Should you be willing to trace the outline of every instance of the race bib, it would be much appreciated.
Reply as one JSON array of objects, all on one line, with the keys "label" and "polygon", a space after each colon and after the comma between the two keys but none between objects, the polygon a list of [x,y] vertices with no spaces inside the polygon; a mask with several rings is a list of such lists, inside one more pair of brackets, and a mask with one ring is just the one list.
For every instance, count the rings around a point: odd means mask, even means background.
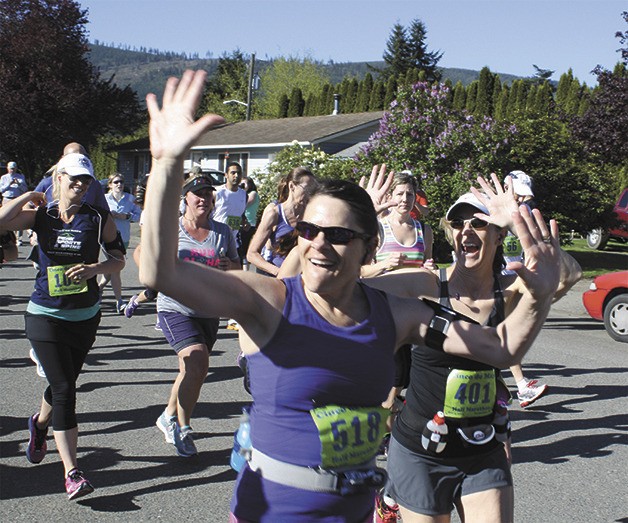
[{"label": "race bib", "polygon": [[385,432],[385,423],[390,411],[380,407],[346,407],[334,405],[330,405],[309,410],[318,430],[322,449],[321,463],[322,468],[329,469],[360,465],[371,461],[376,455]]},{"label": "race bib", "polygon": [[61,265],[59,266],[50,266],[47,268],[48,286],[49,295],[54,297],[59,296],[77,294],[87,292],[88,288],[87,281],[78,282],[78,283],[71,280],[66,276],[65,272],[75,265]]},{"label": "race bib", "polygon": [[495,373],[493,369],[476,371],[453,369],[448,376],[446,386],[444,412],[446,418],[472,418],[490,415],[493,411],[496,395],[496,384]]},{"label": "race bib", "polygon": [[507,236],[503,242],[503,251],[505,256],[510,257],[521,257],[523,250],[521,244],[519,240],[516,236]]},{"label": "race bib", "polygon": [[240,216],[227,216],[227,225],[233,230],[239,230],[242,221],[242,217]]}]

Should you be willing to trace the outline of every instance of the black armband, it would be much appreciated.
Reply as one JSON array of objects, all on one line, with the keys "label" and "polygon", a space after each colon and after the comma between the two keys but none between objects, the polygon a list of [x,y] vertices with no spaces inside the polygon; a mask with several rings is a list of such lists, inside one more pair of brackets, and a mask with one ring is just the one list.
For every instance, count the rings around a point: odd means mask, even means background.
[{"label": "black armband", "polygon": [[429,324],[425,340],[426,345],[431,348],[442,351],[444,342],[447,336],[447,332],[452,322],[461,320],[476,324],[476,321],[452,309],[433,301],[425,299],[421,300],[432,309],[435,313]]},{"label": "black armband", "polygon": [[121,251],[123,255],[126,255],[126,249],[122,240],[121,235],[119,231],[117,231],[116,237],[113,241],[105,243],[104,246],[106,251],[109,252],[112,250],[116,250]]}]

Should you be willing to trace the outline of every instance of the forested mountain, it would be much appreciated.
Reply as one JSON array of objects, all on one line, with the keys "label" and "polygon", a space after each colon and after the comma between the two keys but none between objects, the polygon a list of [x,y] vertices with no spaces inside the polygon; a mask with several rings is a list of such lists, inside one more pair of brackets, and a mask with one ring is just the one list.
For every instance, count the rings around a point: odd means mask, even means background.
[{"label": "forested mountain", "polygon": [[[142,102],[148,92],[161,92],[166,79],[171,75],[179,76],[186,68],[204,69],[211,75],[217,68],[218,58],[201,58],[196,55],[181,54],[150,49],[129,49],[104,45],[97,41],[91,44],[90,62],[99,69],[103,79],[109,79],[113,74],[115,83],[122,87],[129,85],[138,93],[138,99]],[[333,85],[339,83],[346,77],[354,77],[359,80],[368,72],[374,73],[373,69],[381,69],[384,65],[384,61],[339,63],[331,61],[321,65],[327,72]],[[442,68],[442,82],[449,78],[454,85],[459,81],[466,86],[479,77],[479,71],[457,68]],[[503,84],[510,84],[520,76],[499,73]],[[260,74],[269,66],[270,62],[257,59],[255,68]]]}]

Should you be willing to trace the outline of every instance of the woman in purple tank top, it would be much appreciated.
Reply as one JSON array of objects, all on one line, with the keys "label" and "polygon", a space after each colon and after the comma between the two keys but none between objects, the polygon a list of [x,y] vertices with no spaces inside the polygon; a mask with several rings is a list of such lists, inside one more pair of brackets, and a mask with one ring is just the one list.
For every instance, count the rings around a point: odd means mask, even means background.
[{"label": "woman in purple tank top", "polygon": [[249,359],[252,395],[251,424],[252,451],[249,463],[241,470],[231,506],[232,521],[292,522],[319,521],[365,522],[372,516],[375,488],[380,487],[385,477],[373,462],[382,436],[385,413],[379,408],[392,384],[393,354],[396,347],[405,343],[425,344],[436,335],[435,349],[501,366],[517,360],[531,346],[529,332],[538,329],[549,309],[548,297],[557,282],[557,227],[553,224],[551,242],[543,243],[543,236],[549,234],[544,224],[528,215],[515,217],[519,235],[533,261],[534,270],[526,273],[531,290],[498,330],[440,318],[429,305],[415,299],[404,299],[368,288],[359,281],[360,267],[371,260],[377,244],[377,221],[374,207],[366,191],[347,181],[329,181],[314,190],[301,220],[296,226],[302,275],[284,281],[242,271],[221,272],[176,258],[178,198],[184,159],[190,147],[209,129],[223,120],[215,115],[206,115],[194,123],[194,115],[203,91],[206,73],[186,71],[181,80],[168,79],[161,109],[154,94],[147,97],[153,162],[142,242],[140,278],[144,285],[154,286],[185,305],[215,317],[230,317],[238,320],[241,347]]},{"label": "woman in purple tank top", "polygon": [[[268,275],[276,276],[280,266],[287,255],[280,250],[280,240],[292,234],[295,225],[302,218],[309,194],[316,185],[316,181],[312,172],[303,167],[296,167],[280,180],[278,186],[278,198],[277,203],[271,203],[265,208],[256,232],[250,242],[246,257],[249,262]],[[267,253],[266,257],[262,255],[262,251]]]}]

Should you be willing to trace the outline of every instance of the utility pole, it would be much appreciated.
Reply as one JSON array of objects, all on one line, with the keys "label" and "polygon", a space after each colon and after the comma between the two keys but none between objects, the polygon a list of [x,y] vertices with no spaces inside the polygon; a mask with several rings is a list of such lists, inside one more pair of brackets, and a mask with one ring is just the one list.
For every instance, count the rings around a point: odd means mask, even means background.
[{"label": "utility pole", "polygon": [[255,53],[251,54],[249,70],[248,85],[247,99],[246,108],[246,121],[249,121],[251,118],[252,98],[253,94],[253,80],[255,61]]}]

